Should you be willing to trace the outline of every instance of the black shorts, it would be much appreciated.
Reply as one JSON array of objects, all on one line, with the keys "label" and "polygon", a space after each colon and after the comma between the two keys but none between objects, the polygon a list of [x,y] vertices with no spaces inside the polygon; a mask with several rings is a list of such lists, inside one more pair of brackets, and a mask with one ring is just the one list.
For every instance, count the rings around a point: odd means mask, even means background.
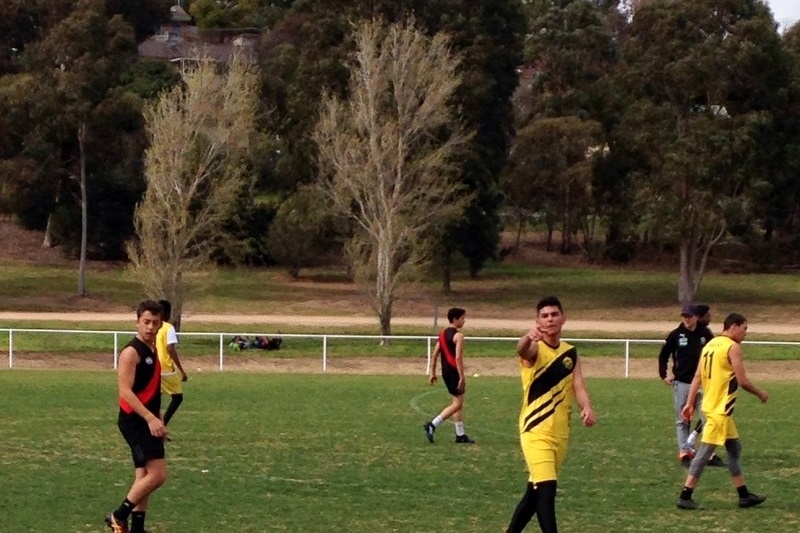
[{"label": "black shorts", "polygon": [[[446,386],[449,393],[454,396],[458,396],[464,394],[466,390],[458,391],[459,378],[459,374],[456,372],[442,372],[442,378]],[[464,388],[465,389],[466,385],[465,383]]]},{"label": "black shorts", "polygon": [[133,463],[136,468],[143,468],[149,460],[165,458],[165,451],[163,439],[152,436],[147,423],[144,419],[137,415],[127,415],[120,413],[118,420],[118,427],[121,433],[131,450]]}]

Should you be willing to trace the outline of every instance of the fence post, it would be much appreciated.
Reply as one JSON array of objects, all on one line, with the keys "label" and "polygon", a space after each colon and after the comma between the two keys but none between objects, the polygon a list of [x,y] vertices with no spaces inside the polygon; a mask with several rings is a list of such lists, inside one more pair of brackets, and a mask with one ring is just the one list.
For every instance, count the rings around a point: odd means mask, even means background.
[{"label": "fence post", "polygon": [[116,330],[113,335],[113,344],[114,348],[113,367],[116,370],[118,367],[118,359],[119,355],[118,348],[118,333]]},{"label": "fence post", "polygon": [[223,335],[224,334],[220,333],[219,338],[219,371],[223,371],[224,363],[224,344]]},{"label": "fence post", "polygon": [[322,368],[323,372],[327,372],[327,335],[323,335],[323,363]]},{"label": "fence post", "polygon": [[427,357],[426,374],[428,375],[430,374],[431,366],[431,358],[432,354],[431,343],[431,337],[427,337]]},{"label": "fence post", "polygon": [[13,329],[9,329],[9,368],[13,368]]},{"label": "fence post", "polygon": [[626,338],[625,345],[625,378],[629,377],[630,354],[630,340]]}]

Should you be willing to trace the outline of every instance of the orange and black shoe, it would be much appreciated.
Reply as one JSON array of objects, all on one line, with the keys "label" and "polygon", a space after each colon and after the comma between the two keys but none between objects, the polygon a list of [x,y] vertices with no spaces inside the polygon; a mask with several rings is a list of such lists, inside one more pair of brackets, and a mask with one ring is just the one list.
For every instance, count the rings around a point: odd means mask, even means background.
[{"label": "orange and black shoe", "polygon": [[693,453],[687,451],[679,452],[678,458],[682,466],[688,468],[691,464],[694,457]]},{"label": "orange and black shoe", "polygon": [[116,518],[113,513],[109,513],[105,518],[105,522],[107,526],[111,529],[112,533],[129,533],[127,521],[121,521]]}]

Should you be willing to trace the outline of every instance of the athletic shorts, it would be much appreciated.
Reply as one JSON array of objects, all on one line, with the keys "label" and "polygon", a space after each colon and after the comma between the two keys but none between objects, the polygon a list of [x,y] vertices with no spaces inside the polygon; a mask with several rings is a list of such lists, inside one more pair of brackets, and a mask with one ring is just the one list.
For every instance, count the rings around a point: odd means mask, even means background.
[{"label": "athletic shorts", "polygon": [[739,438],[738,430],[734,421],[733,417],[724,415],[712,414],[705,414],[706,420],[702,433],[701,442],[716,446],[724,446],[726,440]]},{"label": "athletic shorts", "polygon": [[161,377],[161,392],[167,395],[182,394],[182,374],[176,370],[175,371]]},{"label": "athletic shorts", "polygon": [[131,449],[133,463],[136,468],[143,468],[149,460],[165,458],[165,451],[163,439],[152,436],[146,421],[138,415],[127,415],[120,413],[118,421],[118,427],[123,437]]},{"label": "athletic shorts", "polygon": [[529,473],[529,481],[535,485],[540,482],[557,480],[560,469],[566,455],[568,439],[545,435],[539,435],[524,431],[521,435],[521,445]]},{"label": "athletic shorts", "polygon": [[442,374],[442,377],[445,384],[449,393],[454,396],[458,396],[464,394],[465,390],[461,391],[458,390],[459,378],[459,374],[456,372],[447,372]]}]

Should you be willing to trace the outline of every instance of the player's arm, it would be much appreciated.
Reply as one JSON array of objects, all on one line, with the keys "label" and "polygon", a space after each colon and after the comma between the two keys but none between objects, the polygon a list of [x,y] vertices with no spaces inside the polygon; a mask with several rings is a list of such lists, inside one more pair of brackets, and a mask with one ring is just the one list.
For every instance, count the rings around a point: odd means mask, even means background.
[{"label": "player's arm", "polygon": [[176,332],[173,326],[170,325],[167,334],[167,350],[173,362],[180,372],[182,377],[182,381],[187,381],[188,377],[183,367],[177,352],[177,348],[178,340]]},{"label": "player's arm", "polygon": [[534,327],[518,341],[517,350],[517,355],[526,362],[531,365],[536,361],[538,354],[538,341],[542,339],[541,333],[537,327]]},{"label": "player's arm", "polygon": [[441,350],[439,342],[437,342],[433,351],[431,359],[431,363],[430,372],[428,378],[430,384],[433,385],[437,380],[437,374],[436,372],[438,359],[440,355]]},{"label": "player's arm", "polygon": [[758,397],[763,404],[768,401],[768,394],[764,391],[760,389],[748,378],[744,367],[743,358],[743,352],[740,344],[735,344],[729,349],[728,357],[736,377],[738,384],[746,391]]},{"label": "player's arm", "polygon": [[118,364],[118,389],[120,397],[126,401],[136,413],[146,421],[152,435],[156,437],[162,437],[166,434],[165,427],[161,419],[149,411],[134,393],[132,389],[134,383],[136,367],[139,361],[139,355],[133,347],[126,347],[120,354]]},{"label": "player's arm", "polygon": [[573,372],[573,386],[576,400],[581,410],[581,416],[584,426],[589,427],[593,426],[596,422],[596,417],[593,411],[590,398],[586,387],[581,364],[580,359],[577,359]]},{"label": "player's arm", "polygon": [[681,411],[681,416],[686,420],[691,421],[694,415],[694,408],[696,400],[701,384],[702,365],[698,364],[697,368],[691,383],[686,402]]},{"label": "player's arm", "polygon": [[667,337],[660,351],[658,359],[658,370],[660,378],[668,385],[672,385],[673,381],[673,378],[668,376],[667,373],[668,361],[675,348],[674,331],[667,336]]},{"label": "player's arm", "polygon": [[458,331],[454,336],[455,350],[455,356],[457,368],[459,376],[458,390],[463,392],[465,388],[465,378],[463,358],[464,334]]}]

